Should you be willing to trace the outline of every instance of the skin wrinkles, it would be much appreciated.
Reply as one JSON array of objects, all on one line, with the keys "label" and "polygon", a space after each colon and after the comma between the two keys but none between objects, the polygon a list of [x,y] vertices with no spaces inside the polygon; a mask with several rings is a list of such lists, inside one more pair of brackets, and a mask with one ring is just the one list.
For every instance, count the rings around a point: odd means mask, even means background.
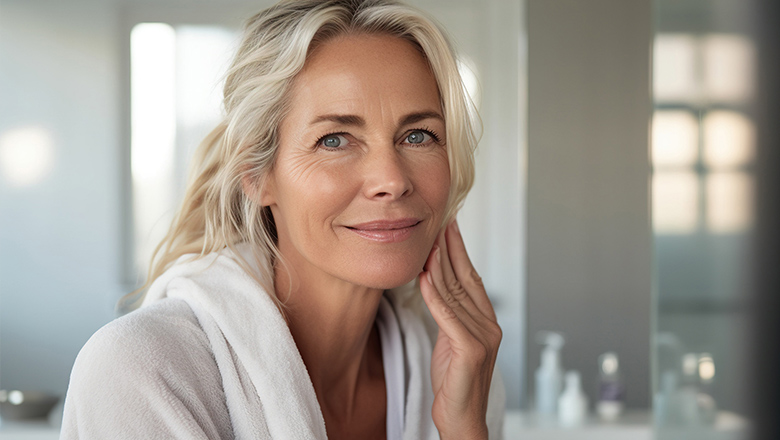
[{"label": "skin wrinkles", "polygon": [[[316,81],[309,79],[306,75],[312,68],[309,62],[294,84],[292,102],[317,102],[316,106],[297,107],[292,113],[294,117],[285,119],[280,130],[280,139],[283,146],[291,145],[285,157],[280,157],[278,166],[285,166],[284,176],[303,184],[319,188],[324,198],[330,199],[341,211],[349,209],[356,213],[338,215],[334,212],[319,221],[326,223],[323,234],[339,234],[329,224],[343,224],[389,217],[410,213],[428,215],[438,209],[421,206],[416,208],[427,212],[415,213],[413,209],[393,209],[392,203],[376,214],[358,215],[357,211],[371,212],[374,208],[357,208],[360,202],[341,196],[347,192],[357,193],[368,188],[371,179],[382,179],[395,172],[407,175],[421,173],[431,165],[423,162],[432,157],[446,161],[446,151],[443,147],[427,151],[423,148],[399,148],[400,154],[405,159],[401,162],[382,156],[386,151],[375,146],[392,144],[410,128],[427,126],[441,136],[445,128],[442,120],[433,117],[401,128],[397,123],[412,113],[441,113],[435,82],[428,71],[431,84],[424,88],[404,87],[410,80],[408,72],[414,67],[419,69],[422,58],[416,51],[394,61],[395,70],[373,68],[372,76],[380,77],[383,81],[363,81],[354,70],[354,60],[337,51],[328,51],[326,43],[311,59],[315,60],[327,53],[328,71],[318,71]],[[352,125],[345,126],[331,121],[321,124],[296,124],[295,129],[288,129],[293,119],[297,122],[316,120],[320,115],[363,115],[370,121],[363,127]],[[351,143],[341,152],[327,151],[315,148],[316,140],[332,131],[349,132]],[[366,181],[361,182],[344,178],[369,166],[375,158],[395,167],[377,166]],[[438,225],[426,226],[426,235],[433,234]],[[410,272],[407,279],[392,282],[411,280],[415,274]],[[300,229],[312,231],[317,226]],[[371,287],[393,287],[386,284]],[[339,178],[325,178],[326,174]],[[351,257],[342,262],[347,265]]]},{"label": "skin wrinkles", "polygon": [[[359,115],[348,115],[330,114],[316,117],[309,125],[313,125],[325,122],[334,122],[341,125],[352,125],[362,127],[366,124],[365,120]],[[437,119],[444,124],[444,119],[438,112],[432,111],[424,111],[426,112],[413,113],[403,118],[399,124],[401,126],[409,125],[427,119]]]},{"label": "skin wrinkles", "polygon": [[[390,36],[362,35],[341,37],[322,44],[310,57],[292,85],[289,111],[279,127],[280,144],[277,159],[259,195],[261,204],[271,208],[277,228],[279,249],[294,278],[289,286],[285,265],[276,266],[276,295],[287,300],[289,326],[311,378],[325,419],[329,438],[380,438],[384,436],[385,394],[381,349],[374,323],[382,291],[412,281],[420,272],[439,233],[449,194],[450,174],[438,86],[425,60],[410,42]],[[389,243],[372,241],[350,230],[350,226],[375,220],[394,220],[411,217],[421,220],[406,240]],[[420,147],[404,143],[411,130],[430,129],[443,139]],[[316,146],[319,138],[333,132],[344,133],[347,144],[333,151]]]}]

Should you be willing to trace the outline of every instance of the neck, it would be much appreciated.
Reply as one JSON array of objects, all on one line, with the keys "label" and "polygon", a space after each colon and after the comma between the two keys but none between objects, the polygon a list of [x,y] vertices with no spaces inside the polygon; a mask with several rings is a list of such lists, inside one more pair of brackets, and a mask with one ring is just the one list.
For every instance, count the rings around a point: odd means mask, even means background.
[{"label": "neck", "polygon": [[276,268],[276,291],[279,298],[286,300],[288,325],[311,378],[316,393],[324,410],[338,408],[341,416],[347,418],[353,412],[358,384],[382,377],[381,350],[378,333],[374,324],[382,291],[358,286],[320,274],[295,274],[291,277],[281,266]]}]

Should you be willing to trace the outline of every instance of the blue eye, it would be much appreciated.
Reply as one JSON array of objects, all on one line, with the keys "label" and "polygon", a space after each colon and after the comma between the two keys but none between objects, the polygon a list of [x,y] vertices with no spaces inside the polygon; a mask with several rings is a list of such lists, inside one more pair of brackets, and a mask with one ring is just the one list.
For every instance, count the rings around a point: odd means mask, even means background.
[{"label": "blue eye", "polygon": [[348,144],[348,140],[342,135],[332,134],[333,135],[328,135],[322,138],[318,141],[318,145],[322,146],[326,148],[338,148],[344,146]]},{"label": "blue eye", "polygon": [[406,138],[406,142],[413,144],[420,144],[429,142],[431,140],[431,136],[423,131],[417,130],[411,132]]}]

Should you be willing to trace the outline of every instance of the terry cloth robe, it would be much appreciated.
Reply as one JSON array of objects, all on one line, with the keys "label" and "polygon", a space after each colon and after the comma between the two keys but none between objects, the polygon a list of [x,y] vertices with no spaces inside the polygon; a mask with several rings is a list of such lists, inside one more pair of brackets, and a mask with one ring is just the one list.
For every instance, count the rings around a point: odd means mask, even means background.
[{"label": "terry cloth robe", "polygon": [[[287,325],[274,302],[251,276],[239,265],[232,251],[226,249],[200,259],[184,256],[152,284],[141,308],[104,326],[84,345],[75,362],[65,403],[61,439],[290,439],[327,439],[324,421],[311,380]],[[402,305],[398,296],[389,291],[384,294],[379,313],[385,320],[397,320],[397,325],[379,325],[381,341],[401,341],[396,352],[404,359],[384,359],[386,383],[397,383],[400,376],[403,383],[388,389],[388,433],[397,439],[412,440],[440,438],[431,416],[433,398],[430,369],[433,335],[418,314]],[[501,440],[505,400],[503,385],[497,370],[493,377],[488,408],[488,423],[491,440]],[[391,402],[399,402],[403,415],[391,409]],[[245,255],[248,248],[239,246],[238,251]],[[403,372],[391,366],[403,364]],[[383,347],[383,356],[393,352]]]}]

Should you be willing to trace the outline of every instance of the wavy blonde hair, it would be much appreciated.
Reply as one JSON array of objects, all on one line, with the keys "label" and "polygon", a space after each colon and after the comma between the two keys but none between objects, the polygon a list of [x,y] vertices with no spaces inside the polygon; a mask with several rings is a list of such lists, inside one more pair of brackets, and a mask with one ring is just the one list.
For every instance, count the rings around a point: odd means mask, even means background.
[{"label": "wavy blonde hair", "polygon": [[[279,144],[278,128],[286,113],[292,81],[303,67],[309,53],[319,45],[333,38],[349,34],[378,34],[394,36],[411,42],[426,58],[437,82],[446,124],[451,185],[444,221],[451,219],[460,207],[474,180],[474,151],[480,126],[478,116],[461,80],[453,50],[442,29],[432,20],[416,9],[393,0],[284,0],[248,19],[245,25],[241,44],[225,77],[224,94],[224,119],[201,143],[193,159],[185,196],[167,234],[155,250],[144,286],[120,300],[120,310],[139,307],[149,286],[181,257],[191,253],[193,260],[226,248],[233,250],[241,264],[272,297],[284,314],[284,305],[275,295],[273,265],[281,261],[276,244],[275,224],[269,208],[261,206],[244,192],[241,181],[248,178],[260,185],[274,164]],[[243,242],[249,243],[256,261],[252,264],[235,251],[234,245]]]}]

